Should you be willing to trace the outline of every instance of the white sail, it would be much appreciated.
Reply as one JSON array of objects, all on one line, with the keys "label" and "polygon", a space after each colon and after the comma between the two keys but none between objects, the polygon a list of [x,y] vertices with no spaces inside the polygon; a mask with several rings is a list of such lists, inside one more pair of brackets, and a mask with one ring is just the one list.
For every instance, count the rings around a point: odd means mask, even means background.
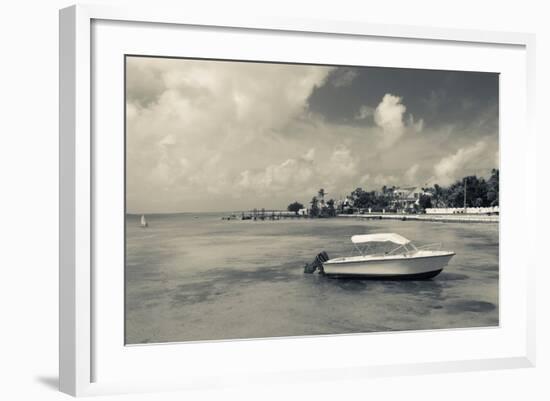
[{"label": "white sail", "polygon": [[147,221],[146,220],[145,215],[142,215],[141,218],[141,227],[147,227],[148,225]]}]

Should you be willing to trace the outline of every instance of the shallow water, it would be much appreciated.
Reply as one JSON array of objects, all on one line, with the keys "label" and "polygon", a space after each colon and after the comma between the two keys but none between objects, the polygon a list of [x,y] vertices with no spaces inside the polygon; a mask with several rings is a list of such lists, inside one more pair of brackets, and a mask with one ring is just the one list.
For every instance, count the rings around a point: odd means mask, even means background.
[{"label": "shallow water", "polygon": [[[219,214],[148,215],[149,228],[139,228],[139,216],[127,216],[126,271],[126,344],[142,343],[330,334],[384,331],[498,326],[498,225],[375,220],[365,221],[344,218],[265,221],[222,221]],[[455,251],[456,255],[442,273],[432,280],[416,281],[375,281],[327,278],[316,274],[303,274],[303,265],[324,249],[332,257],[348,255],[351,251],[350,235],[395,231],[419,245],[441,241],[446,249]]]}]

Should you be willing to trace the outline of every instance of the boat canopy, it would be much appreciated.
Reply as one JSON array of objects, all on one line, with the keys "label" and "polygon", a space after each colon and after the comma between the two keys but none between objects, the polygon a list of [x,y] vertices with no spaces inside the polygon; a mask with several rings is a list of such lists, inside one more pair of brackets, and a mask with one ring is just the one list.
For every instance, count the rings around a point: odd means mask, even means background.
[{"label": "boat canopy", "polygon": [[405,245],[411,242],[408,239],[398,234],[392,233],[381,233],[377,234],[355,235],[350,238],[354,244],[366,243],[371,242],[392,242],[401,245]]}]

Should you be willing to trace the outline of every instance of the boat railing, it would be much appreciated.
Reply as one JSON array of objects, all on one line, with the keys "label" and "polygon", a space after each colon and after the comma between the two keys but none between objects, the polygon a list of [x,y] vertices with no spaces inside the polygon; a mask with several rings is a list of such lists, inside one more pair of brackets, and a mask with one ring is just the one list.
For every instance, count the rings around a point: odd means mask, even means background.
[{"label": "boat railing", "polygon": [[411,255],[415,254],[418,250],[430,250],[437,251],[441,250],[442,246],[442,242],[431,243],[416,247],[417,246],[411,242],[407,242],[409,243],[402,244],[388,251],[384,251],[374,252],[368,253],[371,249],[369,244],[363,246],[359,246],[354,243],[352,248],[351,257],[356,253],[362,256],[369,255],[373,256],[380,255],[394,255],[398,253],[403,251],[403,255]]}]

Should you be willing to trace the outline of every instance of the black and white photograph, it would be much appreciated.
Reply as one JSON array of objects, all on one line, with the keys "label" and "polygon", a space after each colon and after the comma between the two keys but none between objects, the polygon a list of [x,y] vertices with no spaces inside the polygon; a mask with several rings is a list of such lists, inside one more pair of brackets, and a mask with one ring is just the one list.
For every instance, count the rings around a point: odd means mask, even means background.
[{"label": "black and white photograph", "polygon": [[33,1],[4,3],[2,83],[2,211],[3,235],[1,399],[55,401],[93,396],[103,401],[193,400],[256,401],[361,399],[413,401],[548,400],[550,316],[545,305],[550,305],[550,273],[545,256],[550,225],[548,173],[550,167],[546,88],[550,86],[550,25],[542,1],[444,3],[433,0],[379,2],[259,1],[104,0],[92,1]]},{"label": "black and white photograph", "polygon": [[499,326],[499,77],[496,73],[212,60],[127,56],[125,61],[126,120],[125,343],[132,344],[323,335]]}]

